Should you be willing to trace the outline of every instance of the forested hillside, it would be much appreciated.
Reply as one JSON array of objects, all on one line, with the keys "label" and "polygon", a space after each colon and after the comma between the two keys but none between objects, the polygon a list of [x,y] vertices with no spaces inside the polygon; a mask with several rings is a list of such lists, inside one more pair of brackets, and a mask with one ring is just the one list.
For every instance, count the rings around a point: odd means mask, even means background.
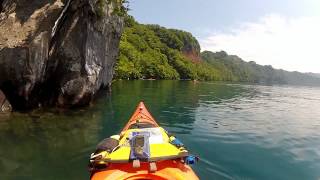
[{"label": "forested hillside", "polygon": [[199,80],[232,81],[271,84],[302,84],[306,85],[313,84],[320,84],[320,78],[306,74],[275,69],[271,66],[261,66],[252,61],[247,62],[236,56],[230,55],[223,51],[219,52],[215,52],[205,51],[200,54],[200,45],[194,36],[190,33],[181,30],[169,29],[156,25],[143,25],[135,21],[133,17],[129,16],[126,19],[126,26],[120,42],[120,53],[119,60],[115,69],[116,74],[114,78],[121,79],[184,79]]},{"label": "forested hillside", "polygon": [[127,17],[125,32],[123,33],[120,45],[120,54],[118,63],[115,70],[116,72],[116,78],[129,79],[149,78],[160,79],[189,79],[212,80],[219,80],[219,76],[214,68],[209,66],[205,63],[200,63],[200,46],[198,42],[190,33],[182,31],[164,28],[157,25],[143,25],[138,23],[131,17]]}]

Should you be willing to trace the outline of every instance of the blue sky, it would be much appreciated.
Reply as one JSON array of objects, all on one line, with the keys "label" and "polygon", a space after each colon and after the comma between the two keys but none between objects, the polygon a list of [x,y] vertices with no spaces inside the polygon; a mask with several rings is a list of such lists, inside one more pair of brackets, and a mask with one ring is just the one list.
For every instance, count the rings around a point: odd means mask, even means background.
[{"label": "blue sky", "polygon": [[320,5],[319,0],[130,0],[130,6],[131,10],[130,14],[134,16],[139,22],[144,23],[158,24],[167,27],[182,29],[192,32],[195,36],[200,37],[207,35],[208,31],[214,30],[217,31],[225,31],[229,28],[242,22],[246,22],[255,21],[267,14],[280,14],[289,17],[295,17],[319,15],[320,11],[319,7]]},{"label": "blue sky", "polygon": [[[320,56],[316,52],[310,53],[310,50],[317,51],[316,47],[316,40],[320,39],[319,35],[320,27],[320,0],[130,0],[130,14],[134,16],[139,23],[158,24],[165,27],[181,29],[191,32],[200,42],[203,50],[209,50],[214,51],[225,50],[231,54],[236,54],[248,61],[253,60],[261,64],[270,64],[277,68],[307,72],[316,72],[320,73]],[[294,55],[288,55],[298,51],[302,51],[298,54]],[[308,57],[304,57],[305,53],[309,53]],[[302,46],[294,45],[291,43],[300,44]],[[296,42],[290,41],[297,38]],[[278,43],[278,47],[273,45]],[[306,40],[305,35],[308,36]]]}]

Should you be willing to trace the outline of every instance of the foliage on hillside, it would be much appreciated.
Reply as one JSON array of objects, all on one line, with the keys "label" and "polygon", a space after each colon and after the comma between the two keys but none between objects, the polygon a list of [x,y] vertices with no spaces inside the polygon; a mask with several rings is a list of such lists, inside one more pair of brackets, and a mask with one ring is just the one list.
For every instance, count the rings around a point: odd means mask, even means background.
[{"label": "foliage on hillside", "polygon": [[[320,84],[320,80],[309,75],[296,72],[289,72],[282,70],[277,70],[269,66],[261,66],[252,61],[247,63],[235,55],[229,55],[223,51],[214,53],[209,51],[200,52],[200,46],[197,40],[189,33],[184,31],[172,29],[167,29],[158,25],[145,25],[137,23],[131,16],[127,16],[125,22],[127,24],[120,43],[120,54],[118,63],[115,69],[115,78],[120,79],[138,79],[142,78],[147,79],[181,79],[204,80],[229,81],[261,83],[271,84],[275,83],[280,84],[307,84],[316,83]],[[197,57],[202,60],[196,63],[185,54],[192,54],[192,56]]]},{"label": "foliage on hillside", "polygon": [[126,27],[121,40],[120,47],[120,54],[118,63],[115,69],[116,73],[116,78],[127,79],[152,78],[157,79],[189,79],[212,80],[219,80],[216,69],[207,65],[206,63],[193,63],[191,60],[184,56],[182,52],[193,52],[198,56],[200,53],[200,46],[198,42],[190,33],[178,30],[164,28],[157,25],[145,25],[139,24],[131,17],[127,17],[126,22]]}]

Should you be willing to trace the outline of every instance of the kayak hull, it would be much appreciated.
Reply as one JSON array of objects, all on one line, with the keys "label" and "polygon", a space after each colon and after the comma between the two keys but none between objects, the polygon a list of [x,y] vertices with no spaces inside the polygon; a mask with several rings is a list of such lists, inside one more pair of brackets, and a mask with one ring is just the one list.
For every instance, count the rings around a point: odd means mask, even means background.
[{"label": "kayak hull", "polygon": [[165,161],[157,162],[157,171],[153,172],[149,172],[149,163],[141,163],[141,167],[137,168],[133,168],[132,164],[114,164],[110,165],[106,171],[97,172],[92,176],[91,180],[129,180],[147,179],[158,180],[197,180],[199,179],[195,174],[191,168],[187,165],[178,161],[169,160]]}]

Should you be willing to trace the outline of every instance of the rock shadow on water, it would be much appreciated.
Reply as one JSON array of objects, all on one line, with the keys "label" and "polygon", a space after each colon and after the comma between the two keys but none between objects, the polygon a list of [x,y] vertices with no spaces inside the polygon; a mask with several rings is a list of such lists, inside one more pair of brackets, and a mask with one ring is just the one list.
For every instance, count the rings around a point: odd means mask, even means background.
[{"label": "rock shadow on water", "polygon": [[89,154],[94,148],[97,142],[101,139],[99,135],[102,117],[101,112],[91,112],[87,110],[83,112],[54,113],[49,111],[43,112],[37,112],[29,114],[13,113],[0,121],[0,177],[7,179],[83,179],[89,176],[86,170],[87,163]]}]

